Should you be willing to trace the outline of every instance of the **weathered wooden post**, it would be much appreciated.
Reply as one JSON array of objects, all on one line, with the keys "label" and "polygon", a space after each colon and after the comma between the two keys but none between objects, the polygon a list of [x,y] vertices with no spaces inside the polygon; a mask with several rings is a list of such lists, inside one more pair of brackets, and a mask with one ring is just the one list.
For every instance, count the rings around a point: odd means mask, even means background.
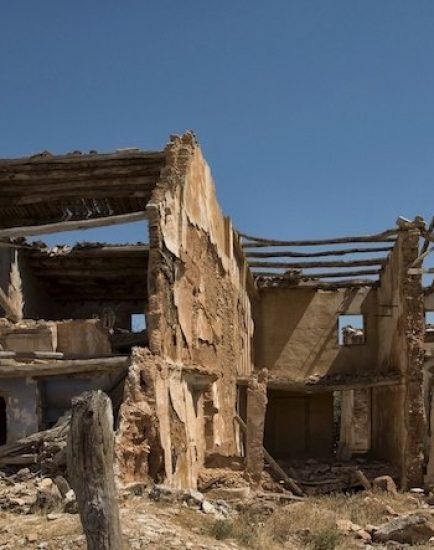
[{"label": "weathered wooden post", "polygon": [[71,485],[75,492],[80,516],[87,542],[87,550],[120,550],[122,546],[122,538],[119,517],[119,513],[113,468],[114,452],[113,416],[111,401],[107,395],[100,391],[89,391],[74,399],[72,405],[72,417],[67,449],[67,461],[68,475]]}]

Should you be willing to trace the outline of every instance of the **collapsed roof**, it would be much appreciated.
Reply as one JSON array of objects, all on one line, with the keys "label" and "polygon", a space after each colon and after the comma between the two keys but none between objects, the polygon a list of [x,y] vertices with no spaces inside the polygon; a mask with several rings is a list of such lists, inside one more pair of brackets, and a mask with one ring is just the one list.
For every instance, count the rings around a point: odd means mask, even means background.
[{"label": "collapsed roof", "polygon": [[74,222],[84,221],[87,228],[92,220],[102,222],[104,218],[110,217],[113,224],[113,217],[143,212],[155,187],[165,160],[165,151],[144,151],[137,149],[130,149],[108,154],[91,153],[87,154],[76,152],[64,155],[53,155],[45,153],[23,158],[10,160],[0,160],[0,238],[30,234],[46,233],[45,225],[68,222],[72,230]]}]

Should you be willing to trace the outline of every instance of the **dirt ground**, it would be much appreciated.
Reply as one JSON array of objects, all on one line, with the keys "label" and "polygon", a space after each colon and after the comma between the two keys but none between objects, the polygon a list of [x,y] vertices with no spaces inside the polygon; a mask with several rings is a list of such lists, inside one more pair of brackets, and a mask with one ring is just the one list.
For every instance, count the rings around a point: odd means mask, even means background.
[{"label": "dirt ground", "polygon": [[[247,548],[273,550],[281,549],[340,550],[363,548],[412,548],[394,542],[384,545],[372,543],[368,534],[377,526],[395,518],[415,514],[423,514],[434,524],[434,507],[426,503],[426,499],[419,495],[407,494],[392,495],[376,492],[362,492],[352,495],[341,494],[312,497],[282,505],[272,500],[254,499],[229,503],[233,511],[227,518],[219,518],[175,500],[171,502],[152,502],[147,495],[126,497],[121,504],[121,521],[124,538],[125,549],[165,549],[177,548],[209,550],[238,549]],[[18,548],[71,550],[87,548],[78,514],[59,513],[22,515],[3,511],[0,515],[0,549],[11,550]],[[434,541],[417,546],[420,550],[434,548]]]}]

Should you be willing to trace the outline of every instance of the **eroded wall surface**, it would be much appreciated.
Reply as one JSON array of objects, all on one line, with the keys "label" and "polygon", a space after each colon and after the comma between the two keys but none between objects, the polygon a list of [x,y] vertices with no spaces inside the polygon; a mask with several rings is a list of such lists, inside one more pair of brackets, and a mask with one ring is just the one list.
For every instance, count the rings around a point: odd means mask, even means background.
[{"label": "eroded wall surface", "polygon": [[[150,241],[148,291],[148,323],[149,345],[155,361],[165,361],[165,368],[158,369],[154,384],[155,409],[163,454],[165,476],[173,485],[194,486],[198,470],[203,464],[206,452],[228,455],[236,453],[239,440],[233,420],[235,410],[237,374],[249,375],[251,371],[251,340],[253,329],[247,285],[247,267],[235,249],[233,229],[229,220],[223,216],[217,200],[211,173],[191,133],[179,138],[174,138],[167,148],[167,162],[148,208]],[[211,418],[200,419],[203,410],[212,411]],[[212,377],[212,384],[205,384],[206,377]],[[202,378],[188,379],[191,373]]]},{"label": "eroded wall surface", "polygon": [[409,273],[408,269],[417,257],[420,234],[418,229],[401,231],[389,261],[381,278],[381,285],[378,291],[379,317],[378,326],[379,343],[378,354],[379,368],[398,370],[401,375],[401,382],[398,386],[382,387],[373,387],[372,392],[373,423],[372,427],[373,443],[373,450],[377,455],[388,459],[400,468],[402,487],[406,487],[423,483],[424,451],[424,444],[426,425],[423,397],[424,327],[424,308],[421,275]]}]

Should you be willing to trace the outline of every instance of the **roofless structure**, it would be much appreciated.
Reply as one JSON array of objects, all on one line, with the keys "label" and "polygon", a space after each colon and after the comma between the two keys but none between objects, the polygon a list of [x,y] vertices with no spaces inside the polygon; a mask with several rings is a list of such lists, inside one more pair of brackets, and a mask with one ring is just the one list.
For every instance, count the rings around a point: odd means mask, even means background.
[{"label": "roofless structure", "polygon": [[[20,456],[20,446],[30,434],[49,428],[69,409],[72,398],[87,389],[101,388],[111,396],[116,416],[116,450],[119,478],[124,481],[151,478],[179,487],[194,487],[238,463],[250,482],[260,485],[265,464],[295,492],[356,487],[361,463],[367,477],[389,472],[404,487],[434,482],[432,442],[432,331],[425,314],[434,308],[433,287],[423,287],[423,276],[433,271],[422,267],[433,239],[434,223],[400,218],[393,228],[371,235],[303,240],[273,240],[237,232],[218,204],[211,172],[192,133],[172,138],[163,151],[122,150],[108,154],[74,152],[65,156],[46,153],[20,159],[0,160],[0,444],[0,460],[7,463],[39,459]],[[133,244],[88,242],[50,247],[36,239],[47,234],[130,222],[143,221]]]}]

